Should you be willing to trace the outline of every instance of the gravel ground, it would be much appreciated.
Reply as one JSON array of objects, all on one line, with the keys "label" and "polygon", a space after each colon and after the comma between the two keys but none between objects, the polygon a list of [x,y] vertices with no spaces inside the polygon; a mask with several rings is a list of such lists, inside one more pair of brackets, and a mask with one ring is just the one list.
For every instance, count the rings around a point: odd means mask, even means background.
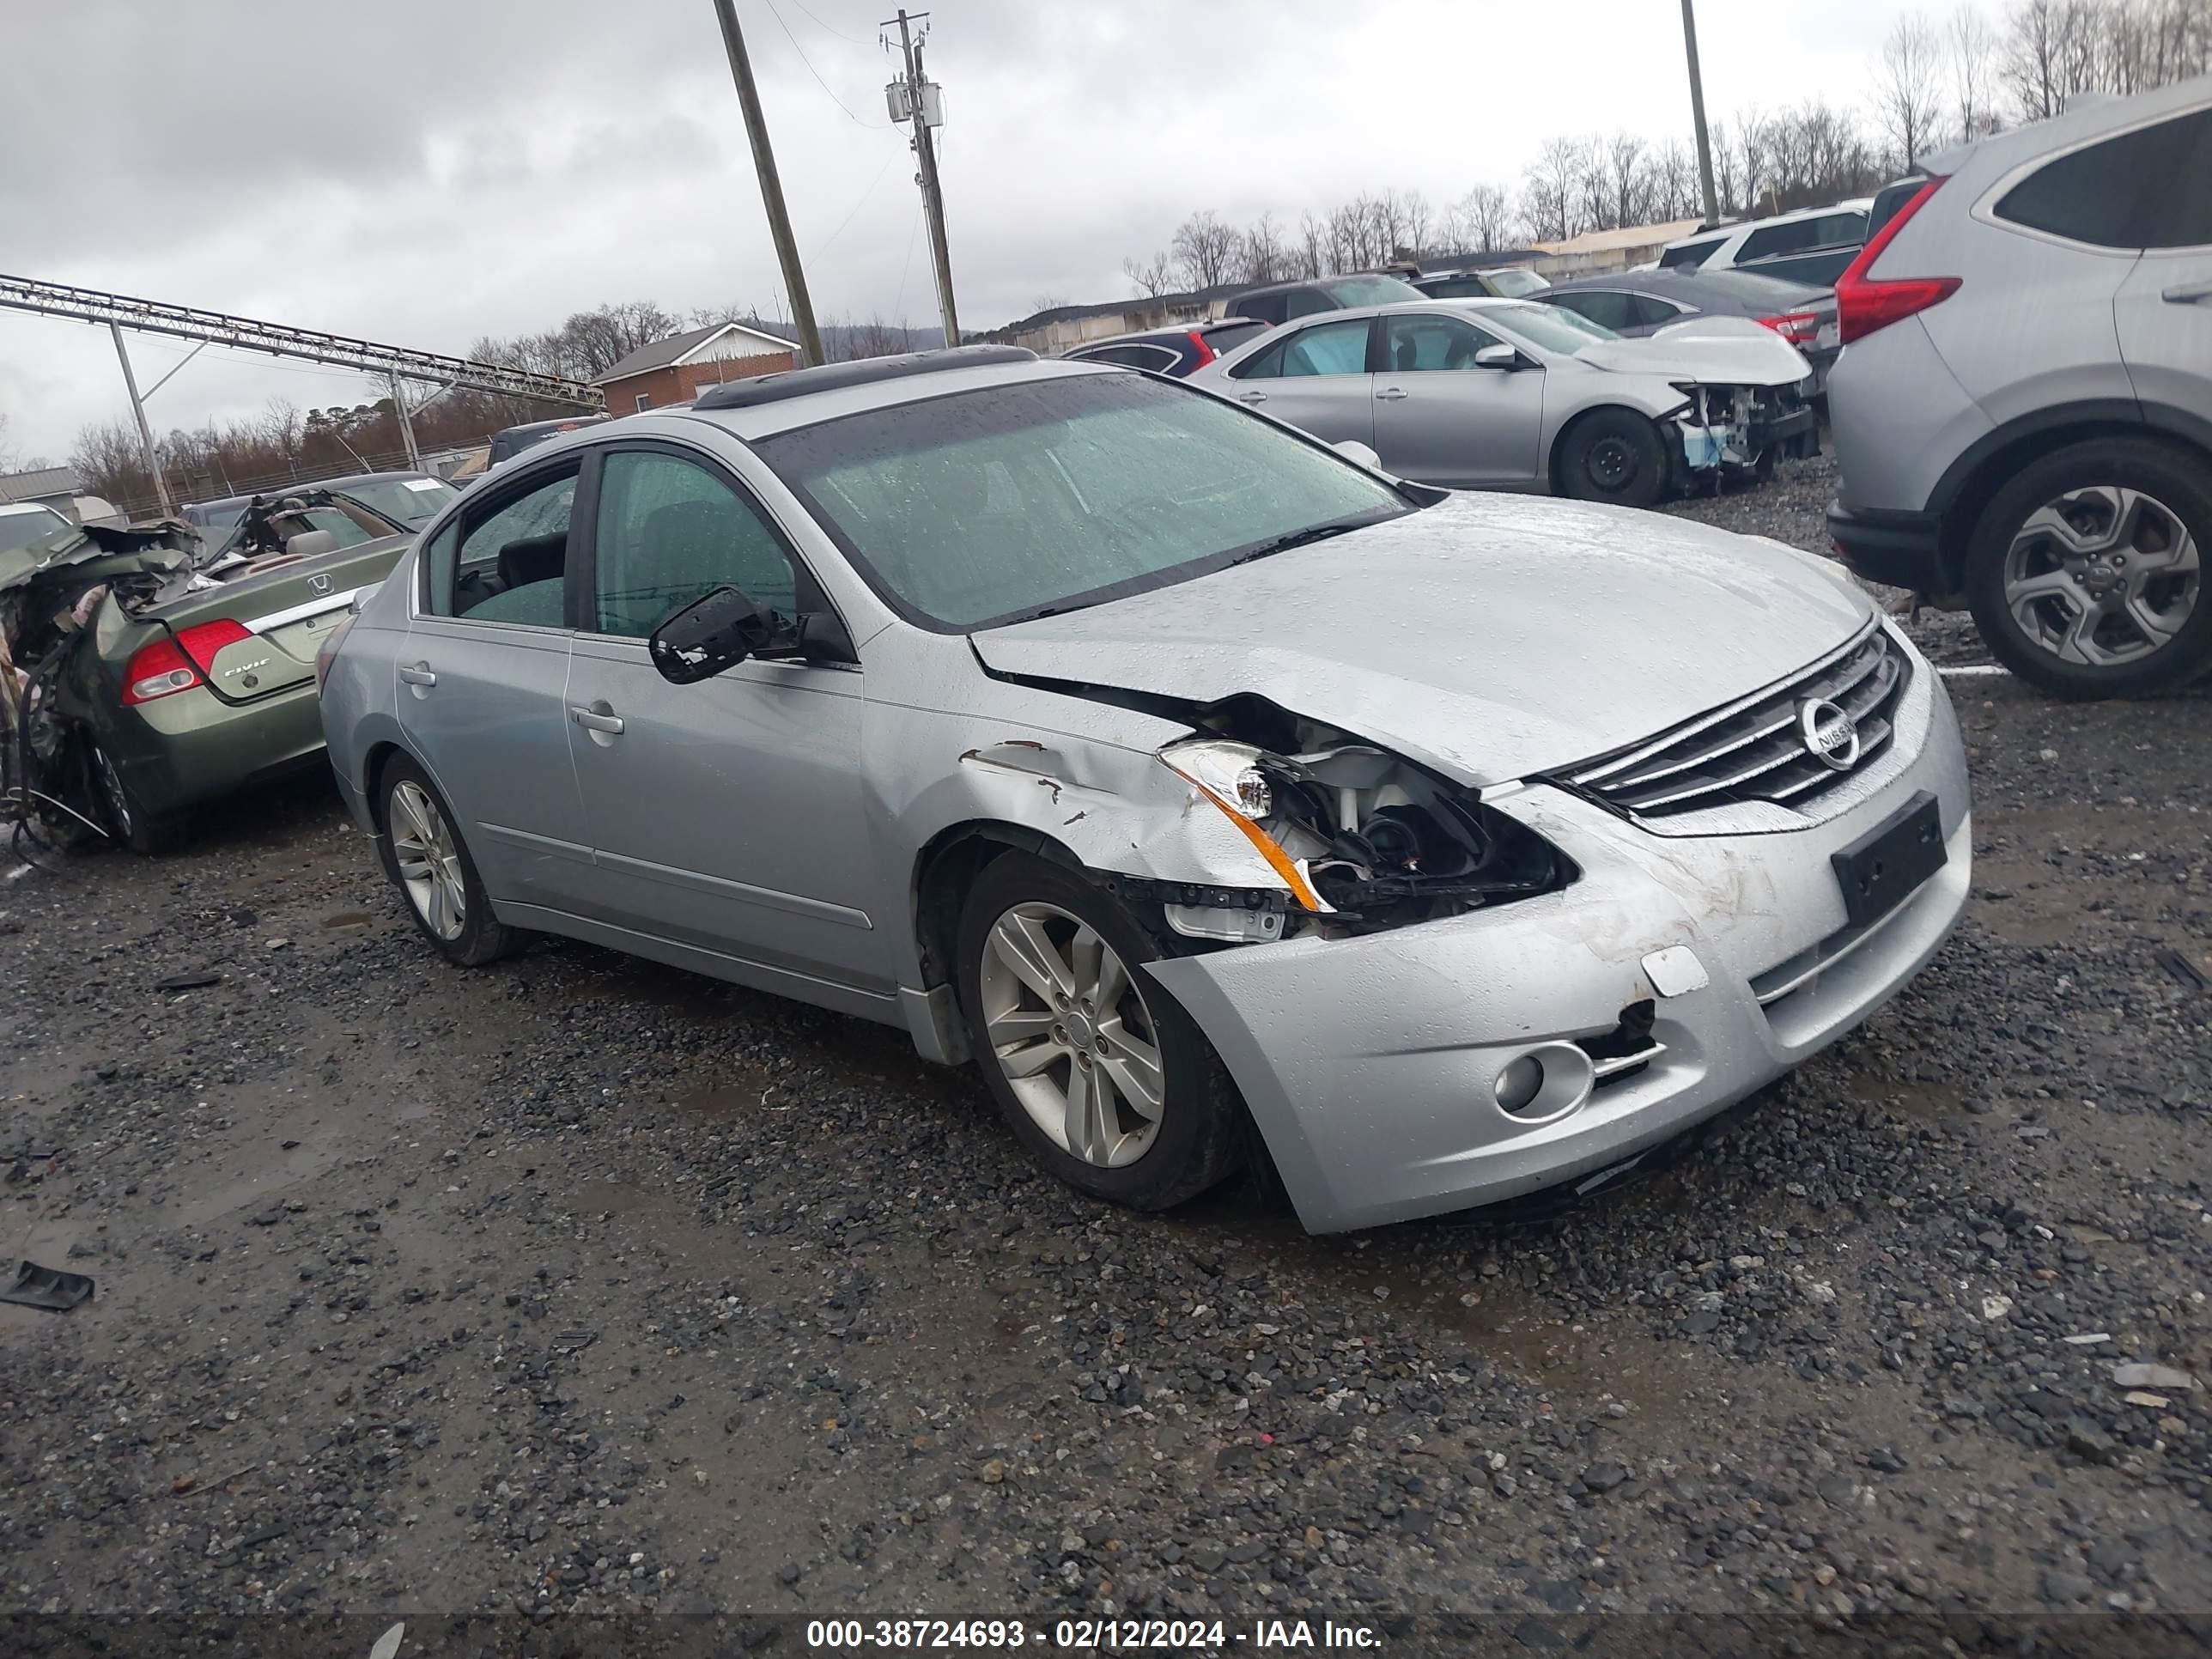
[{"label": "gravel ground", "polygon": [[[2183,1639],[2146,1617],[2210,1613],[2211,1208],[2212,994],[2160,959],[2179,951],[2212,973],[2212,732],[2202,702],[2067,708],[1998,676],[1954,681],[1977,785],[1976,896],[1957,939],[1896,1003],[1648,1181],[1588,1202],[1315,1241],[1248,1192],[1148,1218],[1085,1202],[1031,1170],[968,1077],[921,1065],[896,1035],[581,945],[548,942],[487,971],[447,969],[419,942],[319,780],[228,803],[178,858],[87,857],[0,886],[0,1233],[14,1253],[95,1275],[97,1299],[64,1316],[0,1306],[0,1649],[58,1652],[96,1615],[160,1613],[210,1641],[276,1630],[358,1656],[392,1619],[495,1614],[504,1651],[554,1650],[577,1619],[708,1615],[715,1652],[781,1636],[763,1617],[1180,1615],[1364,1622],[1401,1653],[1660,1636],[1614,1613],[1681,1615],[1699,1651],[1763,1651],[1855,1633],[1976,1650],[2076,1635],[2094,1651]],[[1832,475],[1816,461],[1694,514],[1814,547]],[[1970,658],[1972,630],[1922,617],[1932,648]],[[164,993],[163,976],[206,969],[219,983]]]}]

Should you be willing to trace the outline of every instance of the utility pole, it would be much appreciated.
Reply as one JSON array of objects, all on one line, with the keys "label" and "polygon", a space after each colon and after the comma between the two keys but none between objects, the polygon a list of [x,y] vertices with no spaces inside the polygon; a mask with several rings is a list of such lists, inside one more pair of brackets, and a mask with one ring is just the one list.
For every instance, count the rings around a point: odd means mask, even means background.
[{"label": "utility pole", "polygon": [[141,438],[143,456],[154,484],[163,518],[174,517],[173,503],[161,468],[155,443],[119,326],[111,320],[109,325]]},{"label": "utility pole", "polygon": [[388,376],[391,398],[410,470],[422,471],[422,461],[402,381],[396,370]]},{"label": "utility pole", "polygon": [[794,321],[799,331],[802,366],[819,364],[826,360],[799,258],[761,106],[732,0],[714,0],[732,76],[744,118],[771,233],[788,293]]},{"label": "utility pole", "polygon": [[1715,188],[1709,133],[1704,104],[1692,0],[1681,0],[1683,27],[1703,202],[1704,221],[1708,226],[1717,222],[1719,216]]},{"label": "utility pole", "polygon": [[[887,28],[896,21],[906,67],[904,111],[913,127],[913,144],[918,161],[917,183],[921,188],[929,233],[945,346],[960,345],[941,191],[930,128],[942,122],[937,88],[924,78],[920,46],[914,40],[909,25],[927,19],[928,12],[909,14],[903,9],[880,27]],[[890,94],[894,118],[898,118],[901,104],[896,82]]]}]

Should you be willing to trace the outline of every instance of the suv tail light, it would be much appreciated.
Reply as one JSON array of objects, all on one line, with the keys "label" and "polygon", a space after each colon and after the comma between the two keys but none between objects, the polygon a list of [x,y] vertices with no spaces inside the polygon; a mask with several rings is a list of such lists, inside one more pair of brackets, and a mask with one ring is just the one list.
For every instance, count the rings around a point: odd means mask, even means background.
[{"label": "suv tail light", "polygon": [[1800,346],[1814,343],[1819,334],[1819,319],[1813,313],[1788,313],[1759,319],[1761,325],[1775,331],[1791,344]]},{"label": "suv tail light", "polygon": [[203,684],[216,654],[228,646],[252,637],[250,631],[236,622],[226,619],[192,626],[174,635],[153,641],[134,653],[125,671],[123,702],[127,705],[144,703]]},{"label": "suv tail light", "polygon": [[1953,276],[1875,280],[1866,275],[1899,233],[1944,182],[1943,177],[1932,177],[1908,199],[1876,235],[1868,241],[1835,284],[1841,343],[1846,344],[1942,302],[1959,289],[1961,280]]},{"label": "suv tail light", "polygon": [[1189,331],[1188,337],[1197,355],[1191,366],[1193,369],[1203,366],[1215,358],[1218,354],[1214,351],[1200,331],[1194,330]]}]

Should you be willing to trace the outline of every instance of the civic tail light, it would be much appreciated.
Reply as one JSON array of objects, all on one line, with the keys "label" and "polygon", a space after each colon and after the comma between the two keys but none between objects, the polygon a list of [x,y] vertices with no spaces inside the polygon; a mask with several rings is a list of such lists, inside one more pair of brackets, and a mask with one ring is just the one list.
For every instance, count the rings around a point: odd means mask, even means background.
[{"label": "civic tail light", "polygon": [[1200,332],[1192,330],[1188,335],[1197,355],[1194,362],[1191,366],[1194,369],[1212,361],[1218,354],[1212,349]]},{"label": "civic tail light", "polygon": [[144,703],[204,684],[216,654],[228,646],[252,637],[240,623],[227,619],[191,626],[178,634],[153,641],[134,653],[125,671],[123,702],[127,705]]},{"label": "civic tail light", "polygon": [[1815,314],[1809,313],[1791,313],[1759,318],[1761,325],[1775,331],[1791,344],[1801,346],[1815,343],[1819,331],[1819,319]]},{"label": "civic tail light", "polygon": [[1960,279],[1954,276],[1925,276],[1875,280],[1867,274],[1900,230],[1945,181],[1939,177],[1929,179],[1865,245],[1835,284],[1841,343],[1846,344],[1938,304],[1960,289]]}]

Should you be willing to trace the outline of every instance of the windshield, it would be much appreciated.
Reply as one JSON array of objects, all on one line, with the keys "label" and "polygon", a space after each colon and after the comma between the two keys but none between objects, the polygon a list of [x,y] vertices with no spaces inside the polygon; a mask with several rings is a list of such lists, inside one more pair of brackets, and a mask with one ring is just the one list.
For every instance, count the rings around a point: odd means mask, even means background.
[{"label": "windshield", "polygon": [[395,522],[412,528],[425,523],[459,493],[449,484],[434,478],[371,480],[346,486],[343,492]]},{"label": "windshield", "polygon": [[960,631],[1090,605],[1202,575],[1289,535],[1378,521],[1412,511],[1405,498],[1368,473],[1267,421],[1169,381],[1136,375],[1094,374],[1003,384],[848,416],[757,441],[755,450],[810,509],[878,593],[908,618],[940,631]]},{"label": "windshield", "polygon": [[70,528],[70,520],[51,509],[34,503],[0,505],[0,552],[24,548],[60,530]]},{"label": "windshield", "polygon": [[1617,331],[1558,306],[1524,302],[1481,307],[1477,314],[1481,323],[1493,323],[1538,348],[1571,355],[1595,343],[1622,338]]},{"label": "windshield", "polygon": [[1534,271],[1522,268],[1504,268],[1481,273],[1489,278],[1496,293],[1504,297],[1520,297],[1546,290],[1551,286],[1547,279]]}]

